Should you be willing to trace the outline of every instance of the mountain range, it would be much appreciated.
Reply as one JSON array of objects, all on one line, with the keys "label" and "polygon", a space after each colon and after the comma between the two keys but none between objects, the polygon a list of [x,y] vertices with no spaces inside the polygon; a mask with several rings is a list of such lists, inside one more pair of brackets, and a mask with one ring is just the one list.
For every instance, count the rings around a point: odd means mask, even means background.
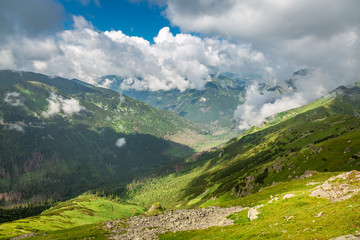
[{"label": "mountain range", "polygon": [[[343,239],[360,237],[359,217],[360,213],[360,89],[358,85],[346,87],[340,86],[325,96],[309,104],[277,114],[261,126],[253,127],[218,146],[204,151],[194,150],[196,145],[189,144],[183,139],[207,139],[210,126],[200,122],[200,127],[170,112],[154,108],[139,101],[113,91],[59,78],[53,78],[38,74],[22,72],[1,71],[1,154],[1,190],[9,201],[2,203],[16,202],[16,196],[20,196],[21,200],[72,199],[56,204],[39,215],[0,224],[0,236],[5,239],[17,236],[32,239],[133,239],[137,238],[184,239]],[[196,100],[192,109],[194,113],[212,97],[223,91],[226,99],[235,98],[218,79],[208,84],[203,92],[188,90],[187,94]],[[154,102],[157,95],[160,105],[169,92],[154,92],[144,96]],[[245,92],[239,85],[230,91]]]},{"label": "mountain range", "polygon": [[129,89],[123,87],[124,78],[113,75],[100,77],[95,85],[108,88],[144,102],[154,107],[173,112],[187,119],[205,129],[215,135],[219,135],[227,132],[236,130],[236,122],[234,119],[234,112],[238,106],[244,102],[245,93],[245,89],[247,81],[243,79],[238,79],[226,76],[213,76],[210,82],[207,82],[204,89],[189,89],[182,91],[177,89],[169,90],[160,90],[156,91]]}]

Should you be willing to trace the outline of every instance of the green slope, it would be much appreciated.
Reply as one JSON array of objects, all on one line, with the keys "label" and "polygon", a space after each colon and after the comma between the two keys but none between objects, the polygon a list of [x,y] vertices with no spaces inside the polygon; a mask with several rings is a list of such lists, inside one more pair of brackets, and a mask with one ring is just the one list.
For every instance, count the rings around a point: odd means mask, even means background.
[{"label": "green slope", "polygon": [[[331,176],[335,176],[339,173],[316,173],[312,177],[285,182],[273,186],[265,187],[262,191],[246,197],[241,198],[231,204],[247,206],[251,207],[259,205],[257,219],[251,221],[248,216],[249,209],[229,216],[234,221],[234,225],[223,227],[214,227],[203,230],[197,230],[173,233],[171,232],[160,236],[160,239],[300,239],[330,239],[345,235],[360,235],[360,226],[359,222],[360,208],[360,192],[347,199],[340,201],[331,201],[325,198],[311,197],[310,195],[314,189]],[[360,185],[359,181],[360,172],[353,172],[349,179],[329,181],[332,184],[339,186],[345,184],[359,189]]]},{"label": "green slope", "polygon": [[[52,232],[58,230],[62,230],[82,226],[82,230],[90,228],[97,228],[94,224],[108,220],[114,220],[120,218],[133,216],[144,213],[144,209],[140,207],[113,199],[85,194],[62,203],[45,211],[38,216],[26,218],[9,223],[4,223],[0,225],[0,239],[6,239],[10,237],[34,233]],[[40,239],[45,239],[42,235]],[[75,236],[68,235],[70,238]],[[100,228],[99,232],[103,232]]]},{"label": "green slope", "polygon": [[[262,188],[277,183],[287,181],[301,176],[307,171],[330,172],[347,171],[360,168],[359,160],[360,150],[360,119],[353,114],[359,110],[360,88],[338,88],[331,97],[327,97],[309,105],[291,111],[296,112],[291,118],[283,118],[275,124],[270,124],[266,127],[257,131],[249,132],[239,138],[234,138],[223,147],[215,151],[206,152],[197,157],[192,167],[177,173],[158,178],[134,182],[129,186],[125,196],[130,201],[147,206],[154,202],[160,201],[167,208],[206,206],[208,201],[215,205],[220,203],[214,200],[226,195],[232,199],[237,199],[257,192]],[[174,187],[169,191],[170,186]]]},{"label": "green slope", "polygon": [[[100,188],[115,191],[123,186],[135,176],[166,171],[174,171],[174,165],[183,164],[185,158],[194,152],[190,147],[172,141],[181,141],[177,136],[182,134],[191,137],[202,136],[200,130],[188,121],[174,114],[158,109],[110,90],[82,85],[66,79],[27,72],[16,72],[4,70],[0,72],[0,198],[1,204],[21,202],[25,200],[40,202],[50,198],[58,200],[76,196],[87,190]],[[118,147],[114,144],[119,140]]]},{"label": "green slope", "polygon": [[[122,196],[125,201],[148,209],[156,201],[167,209],[219,206],[226,207],[239,205],[250,208],[258,206],[258,218],[250,221],[247,210],[234,214],[230,218],[234,220],[234,225],[223,227],[214,227],[204,230],[197,230],[160,235],[161,239],[328,239],[347,234],[360,235],[359,217],[360,201],[360,123],[359,114],[360,88],[356,87],[350,88],[340,87],[326,97],[300,108],[281,113],[268,121],[265,127],[250,130],[240,137],[232,139],[223,147],[213,151],[194,154],[191,162],[186,163],[184,169],[179,166],[174,173],[157,176],[139,177],[122,189]],[[103,225],[86,225],[66,230],[60,230],[32,237],[31,239],[84,239],[91,237],[98,239],[106,239],[112,235]],[[330,184],[332,189],[338,189],[344,199],[331,200],[321,197],[310,196],[321,184]],[[348,173],[346,177],[332,178],[340,173],[356,170]],[[329,185],[323,188],[328,189]]]}]

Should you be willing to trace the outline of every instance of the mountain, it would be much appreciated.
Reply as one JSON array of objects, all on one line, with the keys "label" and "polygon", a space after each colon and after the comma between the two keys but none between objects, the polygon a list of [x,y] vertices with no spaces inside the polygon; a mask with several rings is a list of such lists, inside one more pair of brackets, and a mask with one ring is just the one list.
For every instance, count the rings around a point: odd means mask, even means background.
[{"label": "mountain", "polygon": [[[332,172],[349,171],[354,169],[360,170],[359,158],[360,154],[360,123],[359,114],[360,88],[356,87],[351,88],[339,87],[327,96],[307,105],[278,114],[262,128],[252,128],[239,137],[231,140],[223,147],[213,151],[200,153],[193,156],[194,162],[191,168],[186,171],[155,180],[149,179],[142,183],[135,181],[127,187],[131,190],[126,193],[126,199],[140,205],[147,206],[154,202],[163,200],[164,206],[170,208],[177,206],[194,207],[204,204],[208,201],[213,202],[212,198],[221,199],[225,196],[242,197],[258,192],[263,187],[301,177],[307,172]],[[154,183],[171,185],[175,182],[182,182],[167,195],[163,197],[161,193],[152,192]],[[154,189],[162,189],[155,184]]]},{"label": "mountain", "polygon": [[175,114],[155,108],[136,100],[107,89],[86,86],[66,79],[27,72],[16,72],[3,69],[0,74],[0,202],[4,204],[27,201],[40,202],[51,198],[57,200],[73,197],[90,189],[120,188],[136,176],[164,171],[172,171],[184,162],[185,157],[191,155],[194,151],[191,147],[181,144],[184,139],[177,137],[185,135],[194,138],[203,136],[199,128]]},{"label": "mountain", "polygon": [[[136,205],[140,214],[143,208],[149,209],[145,215],[109,221],[67,229],[61,228],[57,231],[39,229],[48,226],[34,227],[31,219],[18,220],[15,224],[1,224],[2,236],[12,236],[20,234],[18,229],[25,229],[24,233],[39,232],[30,239],[86,238],[93,237],[99,239],[120,239],[149,238],[160,234],[160,239],[337,239],[355,238],[360,236],[359,222],[360,208],[360,123],[359,113],[360,87],[339,87],[324,97],[307,105],[281,113],[269,119],[261,128],[254,127],[238,137],[231,139],[222,147],[208,151],[194,154],[191,161],[184,164],[178,171],[154,176],[149,175],[136,178],[124,188],[112,192],[120,195],[124,203]],[[78,219],[75,207],[66,214]],[[81,205],[87,207],[88,203],[80,198]],[[50,226],[56,217],[52,216],[48,221]],[[95,212],[94,207],[88,212]]]},{"label": "mountain", "polygon": [[246,81],[239,79],[235,79],[225,76],[212,77],[211,81],[206,84],[205,89],[201,90],[192,89],[188,89],[182,92],[178,90],[170,90],[166,91],[162,90],[156,91],[128,89],[130,90],[122,89],[123,78],[113,75],[109,75],[99,79],[96,85],[109,88],[145,102],[154,107],[166,110],[171,111],[210,131],[212,134],[217,135],[222,133],[236,130],[236,122],[234,119],[234,112],[238,106],[244,102],[243,98],[245,93]]}]

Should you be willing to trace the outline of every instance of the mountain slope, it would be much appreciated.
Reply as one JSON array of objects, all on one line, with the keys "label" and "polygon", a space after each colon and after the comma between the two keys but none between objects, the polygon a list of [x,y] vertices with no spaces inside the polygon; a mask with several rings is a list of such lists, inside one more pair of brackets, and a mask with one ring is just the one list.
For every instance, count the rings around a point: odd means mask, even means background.
[{"label": "mountain slope", "polygon": [[160,236],[161,239],[326,239],[350,234],[355,236],[360,234],[359,218],[360,172],[354,170],[360,170],[360,120],[357,114],[359,110],[360,88],[350,88],[340,87],[326,97],[308,105],[282,113],[269,120],[267,125],[261,129],[254,129],[237,138],[230,140],[225,146],[214,151],[194,154],[192,163],[180,171],[156,177],[138,178],[128,185],[122,196],[129,202],[148,208],[155,202],[166,209],[189,208],[216,206],[226,207],[239,206],[229,218],[234,221],[234,225],[229,225],[229,219],[217,219],[218,225],[201,231],[201,221],[210,217],[209,212],[217,217],[218,208],[204,209],[195,209],[191,211],[167,211],[163,214],[158,209],[159,218],[138,217],[113,221],[98,225],[91,225],[34,236],[30,239],[54,239],[75,237],[79,239],[87,237],[123,239],[125,231],[133,237],[147,237],[167,231],[160,227],[163,220],[171,230],[187,230],[174,233],[170,232]]},{"label": "mountain slope", "polygon": [[2,204],[30,199],[35,202],[43,201],[48,198],[61,199],[75,196],[89,189],[98,188],[112,189],[120,187],[135,176],[151,172],[156,173],[165,169],[172,171],[174,165],[183,163],[184,158],[194,152],[190,147],[167,140],[171,139],[176,140],[177,134],[186,134],[190,136],[201,136],[199,129],[186,120],[172,113],[153,108],[141,102],[119,94],[110,90],[82,85],[66,79],[49,77],[44,75],[27,72],[4,71],[0,71],[0,198]]},{"label": "mountain slope", "polygon": [[[76,227],[90,224],[94,224],[108,220],[116,220],[114,219],[133,216],[144,213],[144,211],[141,207],[119,201],[114,199],[87,194],[82,195],[59,204],[45,211],[37,216],[27,218],[8,223],[1,224],[0,233],[0,239],[12,237],[20,235],[31,234],[35,232],[50,232],[58,230],[62,230]],[[44,239],[44,235],[40,237]]]},{"label": "mountain slope", "polygon": [[193,207],[207,205],[208,202],[216,205],[225,199],[237,199],[257,192],[263,187],[300,177],[313,171],[324,172],[330,172],[347,171],[360,168],[359,158],[360,154],[360,121],[356,114],[359,110],[360,88],[348,88],[342,87],[335,90],[330,96],[298,109],[291,110],[295,113],[291,117],[283,118],[283,112],[275,118],[277,122],[257,131],[253,129],[239,138],[235,138],[228,142],[224,147],[212,152],[206,152],[194,158],[195,162],[191,169],[187,169],[182,172],[154,179],[149,178],[143,181],[134,181],[129,187],[125,197],[134,203],[149,207],[154,202],[160,201],[166,208],[185,207]]},{"label": "mountain slope", "polygon": [[[227,217],[233,220],[234,224],[226,227],[214,227],[203,230],[198,230],[178,232],[170,232],[160,236],[160,239],[300,239],[358,239],[360,235],[359,217],[360,211],[360,192],[360,172],[356,171],[341,173],[317,173],[310,177],[277,184],[277,185],[266,187],[260,192],[240,199],[236,204],[244,205],[250,207],[247,209],[234,214]],[[326,187],[333,189],[323,191],[332,194],[344,191],[345,195],[335,195],[336,199],[328,199],[324,196],[314,196],[314,192]],[[344,188],[349,189],[349,191],[342,189]]]},{"label": "mountain slope", "polygon": [[122,83],[124,79],[117,76],[112,75],[106,76],[99,79],[97,86],[103,86],[122,93],[145,102],[152,106],[174,112],[212,132],[214,134],[222,134],[224,129],[228,132],[235,129],[236,122],[233,118],[234,112],[238,105],[242,104],[245,91],[245,81],[238,80],[234,80],[225,76],[213,77],[211,82],[208,82],[204,90],[188,89],[183,92],[176,90],[162,91],[164,90],[154,91],[129,89],[129,90],[122,89]]}]

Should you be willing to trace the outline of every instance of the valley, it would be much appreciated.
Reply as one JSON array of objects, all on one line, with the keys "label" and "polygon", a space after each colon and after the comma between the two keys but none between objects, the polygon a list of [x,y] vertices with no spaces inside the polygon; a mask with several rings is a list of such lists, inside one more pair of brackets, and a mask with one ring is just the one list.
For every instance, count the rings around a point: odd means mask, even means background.
[{"label": "valley", "polygon": [[309,104],[280,113],[266,119],[261,126],[255,126],[242,133],[235,133],[229,141],[223,143],[222,138],[229,135],[212,135],[204,124],[197,125],[171,112],[151,107],[139,101],[107,89],[84,85],[74,81],[26,72],[0,71],[1,98],[1,179],[2,206],[9,208],[29,204],[50,204],[38,214],[0,224],[0,239],[7,239],[252,239],[333,239],[345,235],[359,237],[360,157],[360,88],[356,86],[338,87],[323,97]]},{"label": "valley", "polygon": [[232,0],[0,0],[0,240],[283,240],[360,240],[360,0],[330,0],[324,1]]},{"label": "valley", "polygon": [[[182,92],[176,89],[167,91],[162,90],[156,91],[129,89],[123,87],[125,79],[118,76],[111,75],[100,78],[95,85],[101,87],[105,87],[142,101],[154,107],[173,112],[187,119],[210,132],[214,136],[222,137],[224,139],[240,133],[236,127],[236,121],[234,118],[234,112],[238,106],[244,102],[244,98],[246,83],[246,79],[235,79],[225,76],[213,76],[203,90],[192,89],[188,89]],[[228,134],[233,131],[232,135]]]},{"label": "valley", "polygon": [[188,121],[166,111],[155,109],[139,101],[132,99],[109,90],[84,86],[65,79],[48,77],[44,75],[24,72],[5,71],[0,71],[1,96],[0,127],[1,140],[0,149],[1,153],[0,176],[1,201],[5,205],[9,203],[13,204],[31,201],[35,203],[52,199],[56,201],[75,196],[90,189],[111,189],[124,187],[134,176],[157,174],[162,171],[174,171],[174,165],[185,165],[184,158],[195,152],[191,147],[183,144],[176,134],[184,131],[190,136],[201,138],[205,138],[203,131]]}]

